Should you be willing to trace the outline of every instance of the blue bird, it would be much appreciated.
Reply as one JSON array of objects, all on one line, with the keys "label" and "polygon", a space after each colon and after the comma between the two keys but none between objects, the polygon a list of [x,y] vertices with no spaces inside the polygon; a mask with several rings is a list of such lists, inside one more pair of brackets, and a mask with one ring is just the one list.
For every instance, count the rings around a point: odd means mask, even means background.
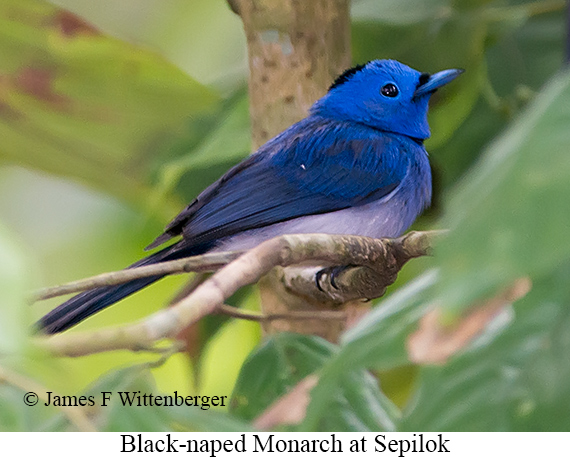
[{"label": "blue bird", "polygon": [[[308,116],[272,139],[206,189],[176,217],[147,249],[154,248],[171,239],[181,237],[177,242],[135,263],[131,267],[151,264],[215,251],[251,249],[263,241],[282,234],[305,233],[349,234],[378,238],[399,236],[431,202],[431,171],[423,141],[430,136],[427,116],[429,99],[436,89],[456,78],[463,71],[452,69],[431,75],[419,72],[394,60],[377,60],[351,68],[338,77],[324,96],[313,105]],[[47,333],[60,332],[161,278],[154,276],[119,285],[99,288],[76,295],[43,317],[37,325]]]}]

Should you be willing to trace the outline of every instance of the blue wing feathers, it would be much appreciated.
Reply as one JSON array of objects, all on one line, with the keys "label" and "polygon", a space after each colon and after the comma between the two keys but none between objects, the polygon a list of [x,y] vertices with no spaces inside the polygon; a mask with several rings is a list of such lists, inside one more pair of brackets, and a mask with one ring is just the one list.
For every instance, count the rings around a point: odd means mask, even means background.
[{"label": "blue wing feathers", "polygon": [[310,116],[279,135],[262,147],[259,151],[230,171],[216,183],[208,188],[168,226],[166,232],[151,245],[151,248],[174,236],[183,235],[187,243],[205,243],[246,230],[264,226],[302,216],[334,211],[370,202],[384,197],[394,190],[406,175],[409,164],[409,156],[406,152],[410,147],[420,147],[403,136],[382,132],[359,124],[327,120],[316,116]]}]

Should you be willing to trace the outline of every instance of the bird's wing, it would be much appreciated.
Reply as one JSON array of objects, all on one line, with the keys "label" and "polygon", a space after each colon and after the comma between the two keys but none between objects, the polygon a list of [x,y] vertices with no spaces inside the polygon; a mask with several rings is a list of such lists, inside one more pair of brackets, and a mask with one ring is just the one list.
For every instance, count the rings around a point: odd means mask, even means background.
[{"label": "bird's wing", "polygon": [[206,243],[247,230],[261,227],[303,216],[330,212],[367,203],[385,197],[397,187],[407,173],[409,161],[408,149],[418,145],[400,136],[383,133],[364,127],[336,123],[332,125],[307,125],[297,124],[265,145],[256,153],[234,168],[204,191],[167,226],[165,233],[157,238],[148,248],[153,248],[175,236],[183,235],[186,241],[193,244]]}]

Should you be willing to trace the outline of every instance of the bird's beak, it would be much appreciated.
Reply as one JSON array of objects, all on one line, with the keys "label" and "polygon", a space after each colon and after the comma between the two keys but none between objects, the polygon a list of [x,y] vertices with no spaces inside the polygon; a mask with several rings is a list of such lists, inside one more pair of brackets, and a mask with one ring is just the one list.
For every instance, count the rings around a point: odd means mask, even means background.
[{"label": "bird's beak", "polygon": [[413,97],[414,99],[426,94],[431,93],[438,89],[440,87],[450,82],[460,75],[465,70],[459,69],[450,69],[448,70],[444,70],[430,76],[428,80],[423,84],[417,87],[414,93]]}]

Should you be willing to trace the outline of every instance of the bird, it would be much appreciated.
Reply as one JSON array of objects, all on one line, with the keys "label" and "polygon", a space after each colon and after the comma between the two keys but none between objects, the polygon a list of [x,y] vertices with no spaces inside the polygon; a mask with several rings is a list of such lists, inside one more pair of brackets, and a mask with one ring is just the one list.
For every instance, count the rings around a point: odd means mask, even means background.
[{"label": "bird", "polygon": [[[307,116],[270,140],[202,192],[167,225],[164,231],[146,249],[153,249],[172,240],[176,241],[127,268],[137,267],[212,252],[250,249],[273,237],[286,234],[316,233],[358,235],[376,238],[400,236],[430,204],[432,191],[431,170],[424,142],[431,135],[427,118],[429,98],[437,89],[455,79],[464,70],[450,69],[432,74],[421,72],[395,60],[373,60],[349,69],[336,78],[325,95],[313,104]],[[48,334],[62,332],[112,304],[162,278],[157,275],[113,286],[105,286],[77,294],[41,318],[36,327]]]}]

